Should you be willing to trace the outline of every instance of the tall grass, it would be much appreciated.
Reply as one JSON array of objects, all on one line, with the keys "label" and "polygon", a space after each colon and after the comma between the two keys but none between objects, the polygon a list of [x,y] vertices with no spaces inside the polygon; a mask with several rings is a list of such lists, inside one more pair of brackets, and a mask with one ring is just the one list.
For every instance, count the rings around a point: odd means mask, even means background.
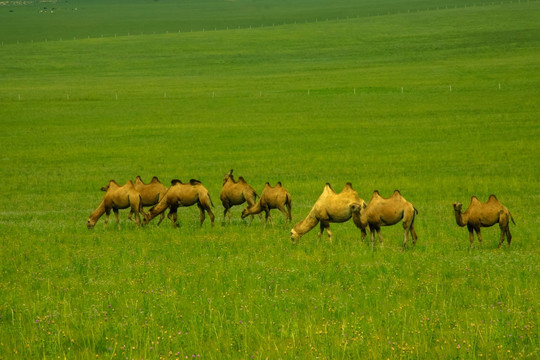
[{"label": "tall grass", "polygon": [[[19,44],[8,39],[0,49],[3,66],[0,78],[1,167],[3,209],[0,214],[0,358],[424,358],[538,358],[538,278],[539,129],[538,116],[538,2],[524,2],[424,9],[422,2],[341,2],[330,10],[321,4],[309,6],[310,21],[294,23],[292,8],[308,9],[306,2],[288,2],[278,11],[273,2],[218,4],[239,7],[235,28],[204,32],[205,7],[219,6],[216,2],[184,3],[199,31],[164,34],[158,20],[173,3],[159,0],[123,7],[97,2],[75,4],[95,12],[74,31],[99,33],[99,13],[115,19],[116,7],[137,17],[144,10],[152,14],[122,37],[123,20],[109,27],[108,36],[30,43],[34,28],[26,23],[12,27],[22,36]],[[233,208],[233,225],[222,226],[221,179],[232,168],[261,192],[265,182],[281,181],[293,196],[293,223],[305,217],[327,181],[339,192],[348,180],[367,202],[375,188],[387,196],[396,188],[420,211],[416,221],[418,244],[401,251],[402,226],[383,228],[384,244],[361,243],[359,231],[350,223],[332,225],[334,242],[318,238],[314,229],[293,246],[282,214],[274,213],[275,225],[265,228],[257,218],[251,225],[240,220],[240,207]],[[166,184],[173,178],[201,180],[211,193],[217,217],[215,226],[198,225],[198,209],[180,208],[180,229],[167,222],[138,229],[121,210],[121,229],[100,220],[93,231],[86,230],[85,221],[104,195],[99,190],[110,178],[123,182],[140,174],[146,182],[156,175]],[[456,226],[451,203],[459,201],[466,205],[473,194],[484,200],[493,192],[513,213],[517,225],[511,227],[514,242],[497,250],[499,228],[484,229],[484,242],[469,251],[467,230]],[[261,21],[261,13],[286,25],[248,28],[249,20]],[[31,22],[33,7],[22,7],[9,14],[20,16]],[[55,27],[78,18],[63,14]],[[345,17],[363,6],[366,16]],[[334,12],[336,19],[317,21]],[[158,34],[147,34],[152,26],[158,27]]]}]

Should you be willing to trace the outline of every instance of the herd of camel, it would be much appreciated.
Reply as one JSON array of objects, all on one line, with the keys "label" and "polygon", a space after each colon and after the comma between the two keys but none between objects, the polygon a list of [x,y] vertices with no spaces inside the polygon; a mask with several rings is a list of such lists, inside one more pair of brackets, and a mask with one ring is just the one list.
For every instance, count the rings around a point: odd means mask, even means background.
[{"label": "herd of camel", "polygon": [[[366,228],[370,230],[371,243],[375,244],[375,231],[381,243],[383,241],[380,231],[381,226],[388,226],[403,222],[404,236],[402,247],[406,246],[410,234],[415,245],[417,237],[414,227],[415,217],[418,213],[417,209],[396,190],[389,198],[383,198],[376,189],[367,204],[353,188],[351,183],[347,183],[341,193],[336,193],[327,182],[323,191],[306,217],[295,225],[291,231],[291,241],[296,242],[305,234],[320,224],[319,240],[325,229],[331,242],[330,223],[344,223],[352,218],[355,225],[360,229],[362,242],[367,235]],[[204,222],[206,212],[214,225],[213,204],[208,191],[200,181],[191,179],[188,184],[177,180],[172,180],[169,189],[155,177],[146,185],[138,175],[134,183],[130,179],[123,187],[113,180],[101,189],[105,194],[103,200],[87,221],[87,227],[91,230],[102,215],[106,214],[105,224],[107,224],[111,209],[115,215],[117,224],[119,225],[118,210],[130,208],[129,219],[134,215],[138,226],[142,223],[147,224],[155,217],[160,216],[159,225],[165,217],[165,211],[169,209],[168,217],[177,228],[177,211],[179,207],[188,207],[196,204],[200,211],[200,225]],[[234,179],[232,169],[223,178],[223,186],[220,196],[224,209],[223,222],[227,216],[231,224],[231,207],[247,203],[247,207],[242,212],[242,219],[256,215],[265,212],[264,224],[272,220],[270,209],[278,209],[285,215],[285,223],[292,222],[291,209],[291,196],[279,181],[274,188],[267,182],[260,198],[250,185],[241,177]],[[515,223],[509,210],[499,202],[495,195],[491,195],[487,202],[483,203],[474,195],[467,210],[462,213],[462,203],[453,203],[457,225],[461,227],[468,226],[470,245],[472,247],[475,232],[480,243],[482,239],[480,227],[489,227],[498,223],[501,231],[499,247],[503,244],[505,237],[509,245],[512,238],[509,227],[509,220]],[[146,214],[142,208],[152,206]]]}]

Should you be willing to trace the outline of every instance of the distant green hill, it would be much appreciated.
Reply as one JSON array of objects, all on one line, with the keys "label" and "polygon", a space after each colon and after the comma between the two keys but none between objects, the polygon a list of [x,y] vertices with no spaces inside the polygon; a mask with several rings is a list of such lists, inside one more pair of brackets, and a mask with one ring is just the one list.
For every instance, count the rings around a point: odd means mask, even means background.
[{"label": "distant green hill", "polygon": [[[193,0],[189,1],[175,0],[149,0],[111,1],[106,0],[26,1],[7,1],[0,2],[0,41],[6,43],[81,38],[85,37],[118,36],[186,31],[196,31],[235,28],[270,26],[303,22],[310,22],[413,12],[457,7],[490,5],[494,2],[479,0],[472,3],[468,0],[427,0],[405,1],[383,0],[263,0],[259,1],[249,0]],[[511,0],[503,0],[496,3],[511,3]]]}]

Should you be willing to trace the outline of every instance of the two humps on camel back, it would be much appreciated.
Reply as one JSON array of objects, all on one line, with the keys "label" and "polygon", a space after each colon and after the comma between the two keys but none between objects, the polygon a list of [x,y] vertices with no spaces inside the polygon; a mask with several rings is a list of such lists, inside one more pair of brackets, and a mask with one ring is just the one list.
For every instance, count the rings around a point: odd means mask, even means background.
[{"label": "two humps on camel back", "polygon": [[[200,211],[200,225],[202,225],[205,219],[205,210],[211,219],[212,227],[214,224],[214,215],[211,209],[214,206],[211,200],[209,192],[199,180],[191,179],[188,184],[176,179],[171,181],[171,185],[166,193],[155,206],[151,208],[145,216],[144,223],[147,224],[155,217],[163,214],[169,208],[168,218],[173,222],[175,227],[178,227],[177,219],[178,219],[177,211],[179,207],[188,207],[196,204]],[[162,219],[160,219],[159,224]]]},{"label": "two humps on camel back", "polygon": [[330,230],[330,223],[342,223],[348,221],[355,214],[359,214],[362,208],[366,206],[365,201],[359,197],[357,192],[353,188],[351,183],[347,183],[341,193],[337,194],[327,182],[322,193],[312,208],[307,217],[296,224],[291,231],[291,240],[294,242],[298,241],[302,236],[311,230],[320,222],[320,229],[318,234],[319,240],[325,228],[330,241],[332,241],[332,234]]},{"label": "two humps on camel back", "polygon": [[283,188],[281,182],[278,182],[274,188],[267,182],[263,191],[257,203],[249,206],[243,210],[241,217],[243,219],[250,215],[260,214],[263,210],[266,214],[264,224],[265,228],[269,218],[273,225],[273,220],[269,210],[274,209],[278,209],[285,215],[285,224],[292,221],[291,210],[291,204],[292,200],[291,196],[287,190]]},{"label": "two humps on camel back", "polygon": [[[247,201],[249,207],[255,206],[258,196],[253,188],[246,182],[241,175],[236,182],[234,178],[232,168],[224,177],[222,190],[220,194],[220,199],[224,208],[223,224],[225,224],[225,219],[228,215],[229,224],[233,223],[231,219],[232,215],[230,210],[232,206],[240,205]],[[250,224],[253,219],[253,215],[250,215],[251,219]]]},{"label": "two humps on camel back", "polygon": [[380,231],[381,226],[390,226],[398,223],[402,220],[404,231],[404,238],[402,246],[405,248],[410,233],[413,240],[413,245],[416,244],[417,236],[414,227],[415,214],[418,214],[418,210],[402,196],[399,190],[395,190],[391,197],[387,198],[383,198],[377,190],[372,193],[372,197],[367,206],[363,207],[359,213],[353,214],[353,220],[355,224],[361,231],[361,237],[363,242],[367,234],[365,229],[369,227],[372,246],[375,244],[375,231],[377,233],[379,240],[382,244],[383,240]]},{"label": "two humps on camel back", "polygon": [[471,197],[471,202],[467,210],[463,213],[461,212],[462,208],[462,204],[458,202],[453,204],[457,224],[461,227],[467,226],[469,232],[470,248],[472,248],[474,237],[473,231],[476,231],[478,241],[482,243],[481,227],[490,227],[499,222],[500,232],[500,241],[498,247],[502,245],[506,236],[507,243],[510,245],[512,237],[509,227],[509,221],[515,222],[509,210],[497,199],[495,195],[490,195],[487,202],[482,204],[476,196]]},{"label": "two humps on camel back", "polygon": [[92,229],[103,214],[106,214],[105,224],[107,224],[109,219],[110,211],[113,210],[118,226],[120,228],[120,223],[117,210],[122,209],[130,208],[131,212],[135,214],[135,221],[137,225],[140,225],[140,214],[145,215],[142,206],[143,202],[140,193],[135,188],[133,183],[130,179],[125,185],[121,186],[114,180],[110,180],[108,184],[101,189],[106,192],[102,201],[98,207],[90,216],[87,222],[87,228]]}]

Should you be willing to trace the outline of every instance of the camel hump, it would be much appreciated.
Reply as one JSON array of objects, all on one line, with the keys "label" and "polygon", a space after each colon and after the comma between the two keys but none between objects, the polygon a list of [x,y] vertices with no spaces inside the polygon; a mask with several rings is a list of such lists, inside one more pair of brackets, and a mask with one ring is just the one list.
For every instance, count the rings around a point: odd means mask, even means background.
[{"label": "camel hump", "polygon": [[471,198],[471,204],[476,203],[480,203],[480,201],[477,196],[474,196],[474,194]]},{"label": "camel hump", "polygon": [[190,184],[193,186],[198,185],[202,185],[202,182],[198,180],[194,179],[190,179]]},{"label": "camel hump", "polygon": [[243,177],[241,175],[238,179],[238,182],[247,183]]},{"label": "camel hump", "polygon": [[172,181],[171,179],[171,185],[173,185],[173,186],[177,184],[183,184],[181,180],[177,179],[173,179]]},{"label": "camel hump", "polygon": [[394,191],[393,195],[399,194],[400,195],[401,195],[400,191],[397,189],[395,190]]},{"label": "camel hump", "polygon": [[281,181],[278,181],[276,185],[276,187],[282,187],[282,185]]},{"label": "camel hump", "polygon": [[136,177],[136,181],[139,180],[137,181],[142,181],[142,179],[140,175],[137,175]]},{"label": "camel hump", "polygon": [[492,193],[489,197],[488,202],[491,201],[498,201],[497,197],[493,194]]},{"label": "camel hump", "polygon": [[157,176],[153,176],[152,180],[150,181],[153,183],[161,183]]},{"label": "camel hump", "polygon": [[345,188],[348,188],[353,189],[352,183],[351,182],[347,182],[345,186]]}]

